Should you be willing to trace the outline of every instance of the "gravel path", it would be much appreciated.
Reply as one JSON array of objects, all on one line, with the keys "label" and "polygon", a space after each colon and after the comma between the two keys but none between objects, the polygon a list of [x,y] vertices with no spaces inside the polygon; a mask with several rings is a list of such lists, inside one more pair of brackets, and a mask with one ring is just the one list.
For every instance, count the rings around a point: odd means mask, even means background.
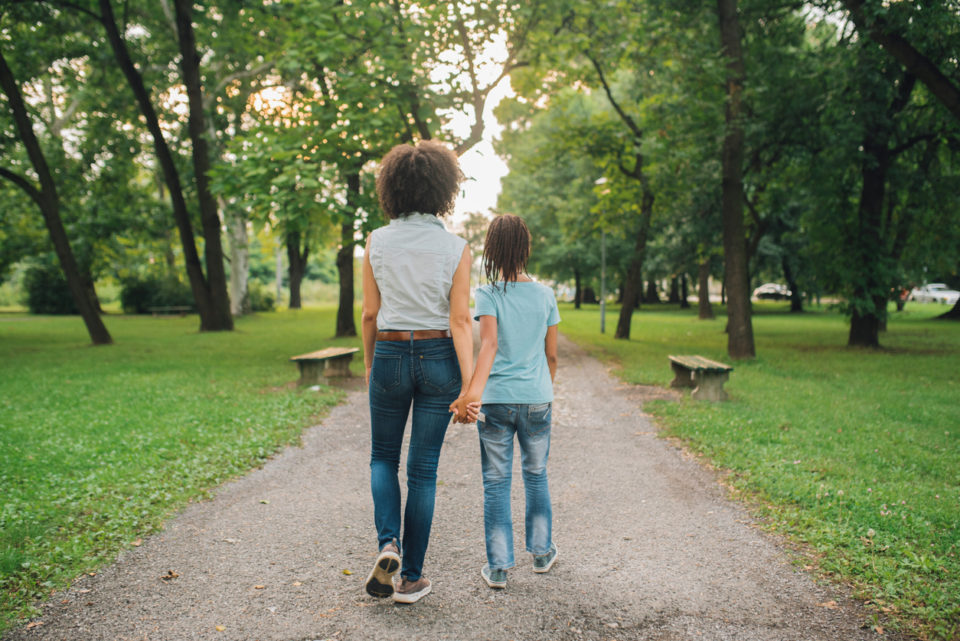
[{"label": "gravel path", "polygon": [[221,488],[213,500],[191,505],[161,532],[121,556],[116,563],[53,598],[34,628],[10,631],[6,640],[275,640],[279,641],[451,639],[464,640],[682,640],[852,640],[881,638],[866,627],[866,614],[834,589],[822,587],[794,567],[776,540],[755,528],[745,510],[727,500],[715,476],[656,435],[637,388],[621,384],[570,342],[562,338],[549,472],[554,505],[554,532],[561,556],[551,574],[533,574],[530,557],[523,551],[522,482],[515,466],[514,504],[517,563],[505,591],[489,590],[478,575],[484,558],[480,464],[475,426],[450,426],[440,463],[436,515],[424,572],[433,582],[433,593],[412,607],[367,597],[361,587],[376,553],[368,482],[368,414],[365,391],[357,386],[323,423],[306,431],[302,447],[288,449],[260,469]]}]

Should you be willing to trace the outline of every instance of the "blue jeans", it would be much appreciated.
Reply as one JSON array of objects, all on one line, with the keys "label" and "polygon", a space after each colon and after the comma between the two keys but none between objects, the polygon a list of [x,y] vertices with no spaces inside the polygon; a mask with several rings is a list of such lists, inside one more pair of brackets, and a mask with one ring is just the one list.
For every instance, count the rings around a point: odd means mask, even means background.
[{"label": "blue jeans", "polygon": [[[448,408],[460,392],[462,378],[451,338],[412,341],[376,341],[369,386],[372,443],[370,465],[374,515],[380,549],[394,541],[402,551],[401,577],[414,581],[420,578],[433,518],[438,460],[445,433],[452,414]],[[412,403],[413,408],[412,425],[407,461],[407,495],[403,518],[403,533],[401,546],[401,496],[398,477],[398,469],[405,427]]]},{"label": "blue jeans", "polygon": [[482,419],[477,422],[480,440],[484,495],[484,518],[487,560],[490,569],[508,569],[514,566],[513,531],[510,501],[513,458],[514,434],[520,444],[522,473],[525,490],[525,522],[526,550],[535,555],[548,554],[552,543],[552,512],[546,468],[549,453],[551,420],[551,403],[538,404],[484,404],[481,409]]}]

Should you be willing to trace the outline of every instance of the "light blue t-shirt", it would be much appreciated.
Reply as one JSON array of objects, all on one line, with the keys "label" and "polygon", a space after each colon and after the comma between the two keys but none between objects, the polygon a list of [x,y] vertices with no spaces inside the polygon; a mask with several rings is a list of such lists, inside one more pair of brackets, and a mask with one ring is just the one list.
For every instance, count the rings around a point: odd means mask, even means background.
[{"label": "light blue t-shirt", "polygon": [[500,282],[495,285],[485,285],[477,289],[475,295],[475,320],[482,316],[495,316],[498,325],[497,338],[498,346],[491,373],[482,395],[482,403],[534,404],[552,402],[553,390],[545,352],[545,339],[547,328],[561,322],[553,290],[537,282]]}]

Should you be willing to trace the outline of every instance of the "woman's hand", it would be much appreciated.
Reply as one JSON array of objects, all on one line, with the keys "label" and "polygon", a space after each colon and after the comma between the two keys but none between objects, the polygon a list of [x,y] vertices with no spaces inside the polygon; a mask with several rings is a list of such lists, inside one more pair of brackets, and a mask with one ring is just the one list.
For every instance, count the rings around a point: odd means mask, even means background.
[{"label": "woman's hand", "polygon": [[480,402],[480,398],[472,398],[466,395],[466,393],[462,393],[455,401],[450,404],[449,410],[454,413],[454,423],[468,424],[476,421],[479,412]]}]

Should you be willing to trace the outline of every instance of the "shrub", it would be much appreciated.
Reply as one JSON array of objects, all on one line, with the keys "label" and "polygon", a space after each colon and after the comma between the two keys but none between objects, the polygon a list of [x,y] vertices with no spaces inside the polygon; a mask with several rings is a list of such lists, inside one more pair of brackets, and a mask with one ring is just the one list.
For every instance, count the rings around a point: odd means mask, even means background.
[{"label": "shrub", "polygon": [[276,295],[271,289],[260,281],[251,279],[248,283],[248,298],[250,311],[256,312],[261,311],[274,311],[276,303]]},{"label": "shrub", "polygon": [[151,308],[177,306],[193,306],[194,300],[189,286],[173,277],[148,276],[129,278],[123,281],[120,294],[121,305],[125,313],[132,314],[142,314],[149,313]]},{"label": "shrub", "polygon": [[24,289],[26,293],[26,302],[30,312],[36,314],[57,314],[61,315],[78,313],[73,298],[61,269],[56,262],[45,261],[32,264],[27,270],[24,277]]}]

